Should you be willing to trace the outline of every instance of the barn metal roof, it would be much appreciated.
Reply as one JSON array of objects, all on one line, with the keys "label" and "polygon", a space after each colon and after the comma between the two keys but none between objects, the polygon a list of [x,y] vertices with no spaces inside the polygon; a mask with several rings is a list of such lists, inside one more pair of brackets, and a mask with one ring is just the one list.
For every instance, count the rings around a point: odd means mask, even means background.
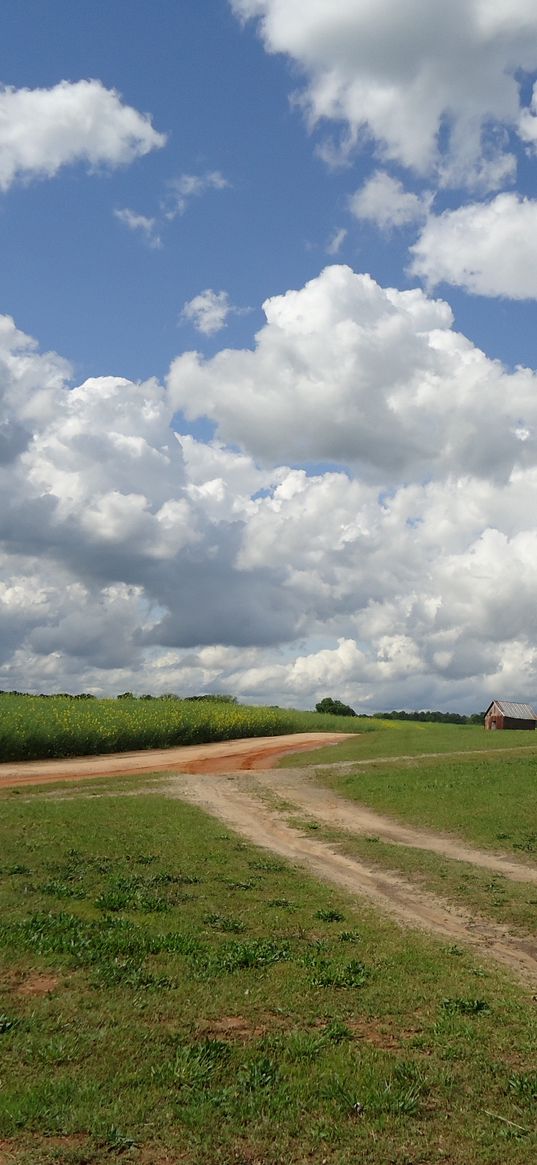
[{"label": "barn metal roof", "polygon": [[537,720],[537,715],[535,711],[530,705],[526,704],[495,700],[493,701],[503,714],[508,717],[513,719],[530,720]]}]

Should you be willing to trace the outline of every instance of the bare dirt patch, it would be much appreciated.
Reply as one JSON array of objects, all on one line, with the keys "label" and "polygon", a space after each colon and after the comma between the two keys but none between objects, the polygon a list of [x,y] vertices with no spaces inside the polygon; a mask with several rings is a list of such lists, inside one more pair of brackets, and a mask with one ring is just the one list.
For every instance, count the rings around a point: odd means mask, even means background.
[{"label": "bare dirt patch", "polygon": [[60,982],[60,977],[50,974],[35,973],[27,977],[20,983],[16,986],[16,994],[27,997],[34,997],[43,996],[51,993],[56,990]]},{"label": "bare dirt patch", "polygon": [[88,1144],[89,1138],[87,1134],[73,1134],[58,1136],[41,1136],[14,1138],[0,1140],[0,1165],[13,1165],[21,1153],[35,1153],[35,1165],[42,1159],[41,1154],[46,1151],[57,1149],[66,1151],[83,1149]]},{"label": "bare dirt patch", "polygon": [[255,1024],[241,1016],[226,1016],[213,1020],[201,1020],[197,1026],[197,1033],[204,1038],[212,1038],[242,1042],[261,1037],[274,1027],[273,1017],[268,1017],[266,1022]]}]

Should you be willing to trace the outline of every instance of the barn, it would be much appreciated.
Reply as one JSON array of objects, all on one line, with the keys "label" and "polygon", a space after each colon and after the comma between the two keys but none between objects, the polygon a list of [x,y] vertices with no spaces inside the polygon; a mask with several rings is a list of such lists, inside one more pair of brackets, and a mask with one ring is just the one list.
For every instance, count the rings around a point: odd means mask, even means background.
[{"label": "barn", "polygon": [[537,715],[531,705],[506,701],[494,700],[485,712],[484,727],[489,730],[505,729],[528,730],[535,730],[537,719]]}]

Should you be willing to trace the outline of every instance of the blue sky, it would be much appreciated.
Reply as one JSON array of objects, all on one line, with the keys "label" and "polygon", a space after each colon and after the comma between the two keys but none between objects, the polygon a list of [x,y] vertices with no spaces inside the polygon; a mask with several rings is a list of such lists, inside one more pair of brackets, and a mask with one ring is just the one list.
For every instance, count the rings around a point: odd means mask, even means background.
[{"label": "blue sky", "polygon": [[493,697],[537,697],[533,588],[537,559],[534,527],[537,207],[535,197],[537,19],[528,0],[457,0],[447,12],[439,0],[413,0],[403,25],[396,0],[321,0],[307,12],[298,0],[207,0],[202,4],[119,0],[112,4],[4,0],[0,77],[0,311],[15,322],[4,326],[0,407],[0,484],[5,498],[0,579],[0,687],[39,690],[231,690],[242,698],[308,706],[325,694],[348,698],[357,708],[436,706],[476,710]]}]

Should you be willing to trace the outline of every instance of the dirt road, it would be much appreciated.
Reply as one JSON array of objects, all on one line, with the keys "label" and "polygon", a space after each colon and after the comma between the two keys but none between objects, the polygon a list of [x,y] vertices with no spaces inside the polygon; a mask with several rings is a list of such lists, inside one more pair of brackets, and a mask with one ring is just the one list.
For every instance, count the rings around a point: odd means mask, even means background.
[{"label": "dirt road", "polygon": [[339,733],[312,733],[307,733],[234,740],[208,744],[71,758],[23,762],[9,762],[0,764],[0,789],[4,788],[78,780],[98,776],[126,776],[132,774],[140,775],[160,771],[217,772],[267,767],[284,755],[337,743],[357,734]]},{"label": "dirt road", "polygon": [[393,872],[384,871],[342,854],[331,846],[289,825],[282,811],[269,806],[255,795],[255,785],[259,794],[258,773],[253,786],[238,774],[224,776],[206,775],[202,777],[184,774],[173,778],[161,789],[171,796],[186,800],[214,815],[255,844],[293,862],[298,862],[322,880],[333,882],[346,891],[365,898],[400,923],[432,933],[452,943],[463,943],[488,962],[492,958],[535,987],[537,983],[537,942],[511,933],[488,919],[478,918],[429,892],[423,891]]}]

